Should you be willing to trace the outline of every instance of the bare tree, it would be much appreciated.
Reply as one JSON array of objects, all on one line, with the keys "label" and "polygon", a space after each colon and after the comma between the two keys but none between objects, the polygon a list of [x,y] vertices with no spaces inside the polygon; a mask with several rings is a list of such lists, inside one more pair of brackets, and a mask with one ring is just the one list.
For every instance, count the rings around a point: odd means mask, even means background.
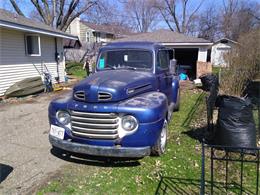
[{"label": "bare tree", "polygon": [[82,18],[87,21],[90,22],[97,24],[112,24],[126,26],[127,22],[126,18],[125,18],[121,12],[123,11],[118,7],[118,3],[105,0],[99,0],[99,4],[97,6],[93,6],[87,13],[82,15]]},{"label": "bare tree", "polygon": [[190,0],[157,0],[156,7],[159,10],[161,15],[168,26],[172,31],[176,31],[180,33],[184,33],[188,34],[192,32],[194,28],[193,23],[192,23],[196,17],[196,13],[198,12],[202,5],[204,1],[205,0],[200,0],[194,7],[192,10],[189,5]]},{"label": "bare tree", "polygon": [[260,22],[256,17],[259,13],[259,3],[255,2],[251,2],[234,0],[223,0],[223,13],[221,19],[221,29],[220,29],[224,36],[225,36],[236,41],[240,35],[251,31],[259,27],[260,26]]},{"label": "bare tree", "polygon": [[153,28],[156,24],[158,21],[159,12],[158,11],[155,7],[155,1],[153,0],[126,0],[124,3],[124,11],[129,14],[128,20],[130,24],[136,31],[141,32],[147,32]]},{"label": "bare tree", "polygon": [[219,25],[220,23],[219,14],[220,16],[219,12],[217,12],[214,6],[215,5],[212,5],[208,7],[198,16],[198,21],[197,26],[198,30],[198,37],[204,38],[208,40],[214,41],[219,35]]},{"label": "bare tree", "polygon": [[[83,1],[77,0],[72,0],[68,1],[64,0],[30,0],[30,1],[41,18],[44,23],[48,25],[52,26],[60,30],[65,31],[73,20],[78,17],[82,14],[89,10],[93,6],[97,5],[98,1],[99,0],[87,0]],[[20,15],[25,15],[19,7],[20,3],[19,5],[16,0],[10,0],[11,3],[16,12]]]}]

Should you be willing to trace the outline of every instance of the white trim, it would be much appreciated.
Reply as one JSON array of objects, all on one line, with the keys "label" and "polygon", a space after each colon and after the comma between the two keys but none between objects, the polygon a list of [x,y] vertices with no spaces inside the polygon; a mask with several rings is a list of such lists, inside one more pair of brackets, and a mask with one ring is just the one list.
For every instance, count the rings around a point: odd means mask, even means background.
[{"label": "white trim", "polygon": [[77,40],[78,40],[78,37],[74,36],[66,35],[61,34],[57,32],[57,33],[42,29],[43,30],[39,29],[36,29],[32,27],[25,26],[18,24],[5,24],[9,22],[0,21],[0,27],[5,27],[14,29],[19,30],[31,32],[36,33],[52,36],[64,38],[68,39]]},{"label": "white trim", "polygon": [[214,44],[210,42],[211,43],[205,43],[201,42],[203,43],[197,42],[194,43],[190,42],[185,43],[187,42],[183,43],[185,42],[176,43],[172,43],[168,42],[166,43],[162,43],[162,45],[169,46],[210,46]]},{"label": "white trim", "polygon": [[[41,56],[41,48],[40,35],[36,34],[25,34],[25,43],[26,55],[29,56],[33,56],[31,57],[36,56]],[[39,53],[37,54],[30,54],[28,53],[27,38],[29,36],[34,36],[38,38],[38,47]]]},{"label": "white trim", "polygon": [[[222,38],[217,40],[212,44],[214,45],[222,41],[223,40],[227,40],[235,44],[238,44],[238,42],[232,40],[227,38]],[[224,44],[226,44],[225,42]]]}]

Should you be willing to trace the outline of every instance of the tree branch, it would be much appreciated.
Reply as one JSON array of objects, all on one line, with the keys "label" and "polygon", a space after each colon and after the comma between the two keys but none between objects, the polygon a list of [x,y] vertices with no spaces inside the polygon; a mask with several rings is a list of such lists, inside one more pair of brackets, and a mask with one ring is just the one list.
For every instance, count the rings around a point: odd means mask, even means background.
[{"label": "tree branch", "polygon": [[13,7],[17,13],[18,14],[22,16],[25,16],[18,6],[15,0],[10,0],[11,3]]},{"label": "tree branch", "polygon": [[187,28],[186,23],[186,9],[188,0],[182,0],[183,5],[182,16],[183,20],[182,18],[182,33],[185,33]]},{"label": "tree branch", "polygon": [[70,17],[66,20],[66,24],[64,21],[62,27],[61,29],[60,27],[60,30],[65,31],[66,31],[66,30],[73,20],[78,17],[83,13],[87,11],[89,9],[95,5],[97,5],[97,2],[95,1],[91,2],[89,2],[86,6],[79,11],[77,12],[73,15],[72,16],[73,11],[72,10]]},{"label": "tree branch", "polygon": [[179,21],[176,15],[176,7],[175,0],[172,1],[172,6],[169,1],[170,0],[164,0],[167,6],[166,10],[167,9],[168,9],[170,14],[171,14],[174,20],[175,25],[178,32],[180,33],[181,31],[179,24]]},{"label": "tree branch", "polygon": [[166,16],[163,12],[162,8],[158,7],[158,8],[166,23],[172,32],[173,31],[174,31],[173,27],[171,26],[170,22]]},{"label": "tree branch", "polygon": [[47,1],[45,0],[41,0],[44,5],[44,8],[46,9],[44,9],[47,16],[47,18],[49,22],[50,25],[52,20],[51,16],[50,9]]},{"label": "tree branch", "polygon": [[61,24],[64,14],[63,9],[64,11],[65,0],[60,0],[59,13],[59,15],[56,22],[56,28],[61,25]]},{"label": "tree branch", "polygon": [[201,0],[200,4],[196,7],[196,9],[192,12],[187,21],[186,26],[187,27],[190,23],[191,20],[196,13],[200,8],[205,0]]},{"label": "tree branch", "polygon": [[66,27],[65,27],[68,22],[69,18],[70,18],[74,10],[77,6],[79,2],[79,0],[72,0],[70,3],[67,13],[66,12],[64,19],[63,17],[62,25],[58,28],[61,29],[68,28]]},{"label": "tree branch", "polygon": [[45,14],[38,1],[39,0],[31,0],[31,1],[39,13],[43,20],[45,24],[49,24],[49,23],[48,19],[47,19]]}]

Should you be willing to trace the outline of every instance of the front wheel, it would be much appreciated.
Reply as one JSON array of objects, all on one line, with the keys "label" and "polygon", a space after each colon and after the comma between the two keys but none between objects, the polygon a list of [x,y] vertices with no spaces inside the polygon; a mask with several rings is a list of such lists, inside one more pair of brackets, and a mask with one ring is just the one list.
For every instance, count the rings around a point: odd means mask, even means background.
[{"label": "front wheel", "polygon": [[168,123],[166,119],[165,118],[164,124],[159,137],[155,145],[156,146],[153,146],[151,151],[151,155],[156,156],[161,156],[164,152],[165,154],[167,141],[168,129]]}]

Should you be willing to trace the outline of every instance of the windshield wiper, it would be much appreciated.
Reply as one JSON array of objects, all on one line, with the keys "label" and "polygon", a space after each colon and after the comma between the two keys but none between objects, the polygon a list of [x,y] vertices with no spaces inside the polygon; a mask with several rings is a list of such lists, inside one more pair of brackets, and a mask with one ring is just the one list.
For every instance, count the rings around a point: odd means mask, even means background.
[{"label": "windshield wiper", "polygon": [[116,67],[108,64],[106,64],[106,68],[109,68],[114,70],[117,69]]},{"label": "windshield wiper", "polygon": [[117,68],[121,68],[124,69],[124,68],[132,70],[136,70],[138,68],[126,65],[123,65]]}]

